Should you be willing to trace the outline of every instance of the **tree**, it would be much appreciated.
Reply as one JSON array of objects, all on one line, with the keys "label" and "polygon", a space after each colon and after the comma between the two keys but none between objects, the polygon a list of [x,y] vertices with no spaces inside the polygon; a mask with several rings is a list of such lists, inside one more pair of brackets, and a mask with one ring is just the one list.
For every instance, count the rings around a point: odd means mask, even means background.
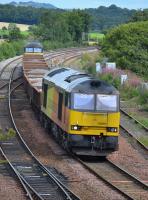
[{"label": "tree", "polygon": [[148,21],[148,9],[143,9],[145,10],[140,10],[136,11],[132,17],[131,21],[130,19],[131,22],[144,21]]},{"label": "tree", "polygon": [[116,26],[120,24],[125,23],[130,20],[134,12],[135,14],[136,10],[130,10],[125,8],[123,9],[114,5],[112,5],[108,7],[102,6],[101,6],[95,9],[90,8],[85,10],[88,14],[92,16],[91,27],[92,30],[98,30],[102,32],[102,31],[107,30]]},{"label": "tree", "polygon": [[7,27],[3,26],[2,29],[4,31],[8,30],[7,29]]},{"label": "tree", "polygon": [[114,61],[117,62],[118,66],[119,66],[124,69],[129,69],[136,73],[146,77],[148,78],[148,50],[147,52],[148,46],[148,21],[144,21],[146,22],[137,22],[121,25],[109,31],[106,36],[104,40],[102,50],[105,56],[109,57],[110,61]]},{"label": "tree", "polygon": [[17,24],[11,23],[10,23],[8,27],[9,33],[9,38],[10,42],[12,40],[17,40],[21,38],[22,36],[21,37],[21,33],[20,29],[15,25]]},{"label": "tree", "polygon": [[84,11],[76,10],[71,11],[61,12],[55,10],[51,11],[48,10],[43,13],[41,17],[40,22],[38,26],[34,26],[30,29],[35,35],[37,37],[43,40],[47,40],[64,43],[67,42],[71,41],[81,43],[82,39],[82,36],[83,32],[88,32],[90,23],[90,16],[86,13]]}]

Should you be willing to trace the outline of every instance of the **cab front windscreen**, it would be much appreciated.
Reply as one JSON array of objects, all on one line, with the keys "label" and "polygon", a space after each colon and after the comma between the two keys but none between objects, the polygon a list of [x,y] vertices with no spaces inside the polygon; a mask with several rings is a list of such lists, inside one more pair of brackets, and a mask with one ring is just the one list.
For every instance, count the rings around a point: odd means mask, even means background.
[{"label": "cab front windscreen", "polygon": [[74,94],[73,103],[73,108],[77,110],[94,110],[95,102],[95,96],[92,94],[84,94],[76,93]]},{"label": "cab front windscreen", "polygon": [[119,106],[118,107],[118,103],[119,99],[117,95],[113,95],[99,94],[89,94],[75,93],[73,94],[72,103],[72,109],[76,110],[91,111],[99,111],[113,112],[117,111]]}]

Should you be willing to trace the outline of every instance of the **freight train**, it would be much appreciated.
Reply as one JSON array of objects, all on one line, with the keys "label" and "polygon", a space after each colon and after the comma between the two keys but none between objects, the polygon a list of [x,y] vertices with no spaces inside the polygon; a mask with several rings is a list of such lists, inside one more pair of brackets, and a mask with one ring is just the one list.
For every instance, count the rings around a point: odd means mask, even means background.
[{"label": "freight train", "polygon": [[65,149],[78,155],[105,156],[112,152],[116,151],[118,148],[119,124],[120,119],[119,104],[119,92],[112,86],[85,73],[69,68],[62,67],[56,68],[50,70],[44,59],[43,50],[42,46],[38,43],[31,43],[24,47],[23,67],[25,82],[25,87],[30,101],[41,123],[55,138]]}]

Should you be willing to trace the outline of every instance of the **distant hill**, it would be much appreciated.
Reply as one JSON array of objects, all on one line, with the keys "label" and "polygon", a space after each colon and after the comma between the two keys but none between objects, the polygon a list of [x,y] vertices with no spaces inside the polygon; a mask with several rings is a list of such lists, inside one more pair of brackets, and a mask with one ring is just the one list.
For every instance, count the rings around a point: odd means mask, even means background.
[{"label": "distant hill", "polygon": [[[14,1],[13,1],[9,4],[0,4],[0,21],[3,22],[11,22],[23,24],[29,24],[29,25],[33,24],[37,24],[40,20],[41,17],[43,13],[47,10],[50,12],[60,13],[63,12],[71,12],[71,10],[65,10],[57,8],[54,6],[50,4],[46,3],[39,3],[31,1],[27,2],[20,2],[18,3]],[[136,11],[137,10],[130,10],[126,8],[122,8],[118,7],[115,5],[108,6],[110,7],[101,6],[95,9],[94,8],[86,9],[85,10],[91,17],[91,30],[94,31],[100,31],[104,32],[109,29],[118,25],[121,24],[125,23],[131,20],[133,15]]]},{"label": "distant hill", "polygon": [[124,23],[128,22],[132,17],[136,10],[130,10],[126,8],[121,8],[116,6],[116,5],[112,5],[108,7],[102,6],[101,6],[95,9],[94,8],[86,9],[84,10],[92,16],[92,20],[91,29],[94,30],[100,30],[98,31],[106,30],[113,27],[118,25]]},{"label": "distant hill", "polygon": [[24,2],[18,2],[18,3],[14,1],[13,1],[9,3],[10,5],[17,6],[21,6],[26,7],[30,6],[36,8],[40,8],[51,9],[55,9],[57,8],[53,5],[49,3],[40,3],[32,1]]}]

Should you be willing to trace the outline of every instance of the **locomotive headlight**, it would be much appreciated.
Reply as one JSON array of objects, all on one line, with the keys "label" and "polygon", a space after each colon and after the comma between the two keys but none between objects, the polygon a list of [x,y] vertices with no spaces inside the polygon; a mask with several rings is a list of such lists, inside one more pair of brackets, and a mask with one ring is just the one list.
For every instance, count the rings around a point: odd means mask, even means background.
[{"label": "locomotive headlight", "polygon": [[112,127],[108,127],[107,130],[109,132],[117,132],[119,130],[116,128]]},{"label": "locomotive headlight", "polygon": [[71,128],[71,130],[80,130],[82,128],[80,126],[76,125],[72,125]]},{"label": "locomotive headlight", "polygon": [[73,126],[74,131],[75,130],[78,130],[78,126]]}]

